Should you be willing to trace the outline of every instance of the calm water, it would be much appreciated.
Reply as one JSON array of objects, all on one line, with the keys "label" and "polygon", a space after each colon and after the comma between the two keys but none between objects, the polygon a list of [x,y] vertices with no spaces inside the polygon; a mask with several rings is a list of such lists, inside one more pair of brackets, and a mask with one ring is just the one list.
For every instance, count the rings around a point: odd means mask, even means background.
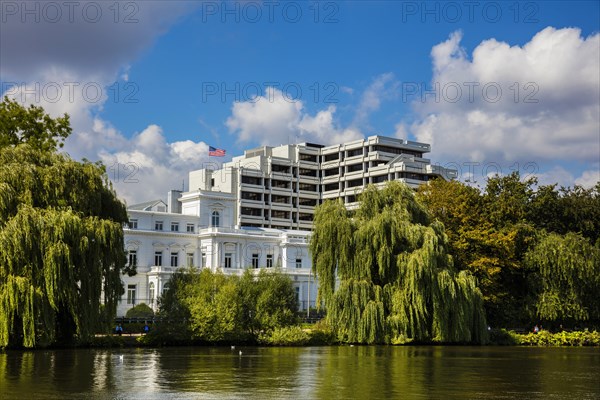
[{"label": "calm water", "polygon": [[68,350],[0,353],[0,399],[7,399],[255,399],[399,399],[403,398],[440,399],[600,399],[600,349],[588,348],[444,347],[358,347],[276,348],[183,348],[104,350]]}]

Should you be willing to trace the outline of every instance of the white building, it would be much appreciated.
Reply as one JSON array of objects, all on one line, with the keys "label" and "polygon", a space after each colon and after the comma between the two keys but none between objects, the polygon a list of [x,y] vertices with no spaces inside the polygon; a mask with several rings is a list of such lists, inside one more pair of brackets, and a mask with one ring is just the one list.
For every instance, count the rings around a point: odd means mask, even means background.
[{"label": "white building", "polygon": [[124,276],[125,292],[117,311],[118,316],[124,315],[130,307],[143,302],[156,309],[157,297],[164,291],[173,272],[179,267],[190,266],[220,270],[227,274],[241,274],[245,269],[278,268],[292,277],[302,311],[315,305],[317,283],[312,275],[308,244],[315,207],[326,199],[342,198],[348,207],[356,207],[356,196],[369,184],[382,185],[389,180],[402,181],[415,188],[433,177],[452,178],[456,176],[456,171],[434,166],[422,155],[430,150],[430,146],[426,144],[378,136],[328,147],[308,143],[270,147],[266,146],[248,151],[219,168],[208,168],[189,172],[189,192],[170,191],[166,203],[161,200],[130,206],[128,210],[130,222],[125,231],[125,245],[129,255],[129,262],[137,265],[137,275],[133,277]]}]

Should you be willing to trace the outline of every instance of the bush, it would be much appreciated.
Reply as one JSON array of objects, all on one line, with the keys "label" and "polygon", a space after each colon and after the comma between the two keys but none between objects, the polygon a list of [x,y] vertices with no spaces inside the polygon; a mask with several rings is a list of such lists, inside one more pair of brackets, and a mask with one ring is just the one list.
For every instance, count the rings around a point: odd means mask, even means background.
[{"label": "bush", "polygon": [[520,338],[521,335],[518,334],[513,331],[508,331],[505,329],[492,329],[489,334],[489,345],[515,345],[520,344],[521,339]]},{"label": "bush", "polygon": [[517,343],[521,345],[532,346],[600,346],[600,333],[596,331],[581,331],[552,333],[545,330],[543,330],[538,333],[519,334],[511,333],[517,340]]},{"label": "bush", "polygon": [[336,343],[336,336],[330,326],[324,320],[320,320],[311,327],[310,328],[310,336],[309,345],[330,345]]},{"label": "bush", "polygon": [[277,346],[302,346],[307,344],[311,338],[308,332],[303,329],[299,326],[291,326],[287,327],[280,327],[276,328],[269,334],[262,336],[261,339],[264,343]]},{"label": "bush", "polygon": [[140,303],[127,311],[126,314],[126,318],[145,318],[149,319],[153,318],[154,314],[154,311],[148,305],[144,303]]}]

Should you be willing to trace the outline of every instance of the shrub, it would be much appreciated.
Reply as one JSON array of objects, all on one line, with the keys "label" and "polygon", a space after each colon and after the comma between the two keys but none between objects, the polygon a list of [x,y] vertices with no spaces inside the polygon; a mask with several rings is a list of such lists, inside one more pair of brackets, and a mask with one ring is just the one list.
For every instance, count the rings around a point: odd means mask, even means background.
[{"label": "shrub", "polygon": [[518,340],[517,343],[522,345],[531,346],[600,346],[600,333],[596,331],[581,331],[552,333],[544,330],[536,334],[534,333],[530,333],[522,335],[511,332],[511,334]]},{"label": "shrub", "polygon": [[324,320],[320,320],[311,327],[310,328],[310,336],[309,345],[330,345],[336,342],[336,336],[330,326]]},{"label": "shrub", "polygon": [[126,318],[146,318],[151,319],[154,315],[154,311],[148,305],[144,303],[140,303],[127,311],[126,314]]},{"label": "shrub", "polygon": [[520,344],[520,340],[522,335],[517,334],[513,331],[508,331],[505,329],[492,329],[489,334],[489,344],[494,345],[515,345]]},{"label": "shrub", "polygon": [[310,334],[299,326],[290,326],[288,327],[279,327],[274,329],[271,333],[261,337],[261,340],[267,344],[278,346],[300,346],[305,345],[311,340]]}]

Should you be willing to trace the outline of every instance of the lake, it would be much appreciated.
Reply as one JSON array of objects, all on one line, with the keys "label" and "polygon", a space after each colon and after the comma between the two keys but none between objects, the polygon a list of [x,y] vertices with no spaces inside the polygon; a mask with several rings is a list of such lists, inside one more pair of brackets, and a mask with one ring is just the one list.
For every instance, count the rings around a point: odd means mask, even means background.
[{"label": "lake", "polygon": [[154,349],[95,349],[20,351],[0,352],[0,399],[6,399],[314,399],[591,399],[600,399],[600,348],[463,347],[459,346],[360,346],[281,348],[239,347],[233,350],[228,347],[185,347]]}]

